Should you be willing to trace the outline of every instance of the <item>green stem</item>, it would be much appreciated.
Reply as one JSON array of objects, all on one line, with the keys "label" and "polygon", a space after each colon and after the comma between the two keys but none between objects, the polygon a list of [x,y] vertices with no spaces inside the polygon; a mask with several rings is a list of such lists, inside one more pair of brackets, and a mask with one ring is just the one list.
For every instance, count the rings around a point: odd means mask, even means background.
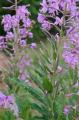
[{"label": "green stem", "polygon": [[15,12],[17,9],[17,0],[15,0]]},{"label": "green stem", "polygon": [[66,117],[66,120],[69,120],[68,114]]}]

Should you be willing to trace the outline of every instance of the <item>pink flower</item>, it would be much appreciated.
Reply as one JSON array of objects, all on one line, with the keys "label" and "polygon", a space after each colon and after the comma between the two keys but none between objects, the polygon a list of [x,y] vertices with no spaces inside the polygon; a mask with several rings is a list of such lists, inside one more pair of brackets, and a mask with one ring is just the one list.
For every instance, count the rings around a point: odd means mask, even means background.
[{"label": "pink flower", "polygon": [[66,97],[70,97],[74,94],[72,93],[68,93],[67,92]]},{"label": "pink flower", "polygon": [[16,14],[18,17],[18,18],[22,19],[26,16],[29,16],[30,14],[28,10],[25,5],[21,6],[18,6],[18,8],[16,12]]},{"label": "pink flower", "polygon": [[[77,11],[76,2],[75,0],[42,0],[41,7],[41,8],[38,14],[38,22],[42,24],[41,25],[44,29],[48,30],[53,29],[51,28],[55,25],[59,25],[59,26],[63,25],[63,22],[65,23],[66,25],[66,19],[64,19],[64,22],[63,19],[64,16],[63,11],[67,11],[64,13],[66,13],[65,16],[68,15],[69,15],[68,19],[71,17],[76,15],[76,9]],[[44,22],[45,20],[49,23],[50,21],[51,25],[50,29],[46,29],[48,28],[44,26],[46,26]],[[62,15],[60,19],[58,16],[60,16],[60,13]],[[54,24],[54,18],[56,20]]]},{"label": "pink flower", "polygon": [[16,28],[19,24],[20,21],[19,20],[16,15],[13,15],[11,20],[12,28]]},{"label": "pink flower", "polygon": [[4,36],[0,36],[0,50],[2,50],[6,48],[7,48],[6,39],[5,40]]},{"label": "pink flower", "polygon": [[[6,33],[7,34],[3,37],[4,38],[0,37],[0,49],[4,49],[8,46],[7,45],[8,40],[14,40],[16,37],[16,41],[17,40],[17,36],[19,40],[17,41],[21,41],[19,42],[23,44],[20,45],[24,45],[23,39],[24,41],[28,36],[28,38],[32,38],[33,37],[33,33],[31,32],[32,22],[30,18],[29,19],[30,14],[26,6],[24,5],[22,6],[18,6],[17,11],[16,9],[16,14],[12,16],[10,14],[4,15],[2,21],[2,25],[4,26],[4,30]],[[16,34],[16,30],[15,32],[16,28],[18,28],[17,35]]]},{"label": "pink flower", "polygon": [[30,19],[29,18],[25,19],[27,18],[23,18],[22,22],[23,20],[23,26],[27,28],[31,27],[32,23]]},{"label": "pink flower", "polygon": [[37,47],[36,43],[33,43],[29,46],[34,49],[35,48]]},{"label": "pink flower", "polygon": [[28,32],[28,34],[29,38],[33,38],[33,33],[32,32]]},{"label": "pink flower", "polygon": [[46,13],[48,9],[47,0],[43,0],[41,4],[42,8],[40,11],[44,13]]},{"label": "pink flower", "polygon": [[68,115],[70,110],[70,106],[69,105],[65,105],[67,106],[64,106],[64,114],[67,115]]},{"label": "pink flower", "polygon": [[52,29],[51,28],[51,26],[50,22],[49,22],[45,20],[44,21],[42,25],[42,28],[48,30]]},{"label": "pink flower", "polygon": [[43,23],[46,18],[44,15],[39,13],[38,16],[38,21],[39,23]]},{"label": "pink flower", "polygon": [[7,40],[14,40],[14,34],[11,32],[7,32],[6,37]]},{"label": "pink flower", "polygon": [[61,19],[58,17],[56,17],[56,20],[54,24],[56,25],[60,25],[60,27],[63,23],[63,16]]},{"label": "pink flower", "polygon": [[22,40],[21,39],[20,44],[22,47],[26,46],[26,40]]},{"label": "pink flower", "polygon": [[10,31],[12,27],[12,23],[11,22],[12,18],[10,14],[6,14],[8,15],[4,15],[2,21],[3,26],[4,24],[4,28],[5,32],[8,31]]},{"label": "pink flower", "polygon": [[12,95],[7,96],[5,95],[1,92],[0,93],[0,108],[9,109],[13,112],[13,113],[17,118],[19,115],[19,110],[17,105],[15,101],[15,97]]}]

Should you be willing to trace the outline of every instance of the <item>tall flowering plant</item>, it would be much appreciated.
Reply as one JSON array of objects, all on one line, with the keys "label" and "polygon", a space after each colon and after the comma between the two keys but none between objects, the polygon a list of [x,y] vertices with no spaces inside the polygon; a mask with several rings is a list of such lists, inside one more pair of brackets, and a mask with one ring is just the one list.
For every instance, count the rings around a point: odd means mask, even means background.
[{"label": "tall flowering plant", "polygon": [[0,49],[2,49],[7,48],[7,44],[9,41],[13,41],[14,42],[13,46],[14,44],[13,48],[14,50],[15,44],[20,44],[18,45],[25,46],[26,44],[26,38],[30,38],[28,37],[32,38],[33,36],[32,31],[31,33],[32,22],[30,18],[29,19],[30,14],[28,10],[27,6],[23,5],[24,6],[17,6],[17,1],[15,6],[14,4],[14,6],[13,10],[15,11],[15,15],[11,16],[10,14],[4,15],[2,20],[2,24],[4,28],[4,30],[6,33],[6,35],[4,36],[0,36]]},{"label": "tall flowering plant", "polygon": [[[10,8],[15,11],[15,15],[4,15],[2,20],[2,24],[4,28],[6,35],[0,37],[0,49],[3,50],[7,50],[8,46],[8,45],[11,41],[13,50],[13,54],[11,54],[12,66],[12,73],[14,74],[9,74],[8,80],[7,78],[6,78],[8,85],[9,89],[10,87],[10,92],[6,91],[10,94],[9,95],[5,95],[5,93],[0,92],[0,98],[1,102],[0,107],[6,109],[10,109],[14,114],[17,120],[22,118],[22,119],[26,120],[30,119],[31,120],[58,120],[69,119],[71,120],[78,119],[79,115],[78,116],[79,106],[79,100],[78,95],[79,97],[79,92],[78,88],[79,86],[78,77],[79,49],[79,40],[78,42],[79,32],[78,24],[79,18],[79,9],[77,5],[78,0],[43,0],[41,3],[41,8],[38,14],[38,21],[41,25],[41,27],[43,31],[47,36],[48,40],[47,43],[47,47],[42,41],[40,45],[42,46],[37,49],[33,49],[37,47],[35,43],[31,43],[29,51],[25,49],[30,46],[26,44],[27,37],[28,38],[32,38],[32,34],[31,30],[33,22],[30,19],[30,14],[27,8],[28,6],[22,5],[24,6],[20,6],[16,5],[18,4],[17,0],[15,0],[15,4],[11,3],[14,5],[10,7]],[[20,103],[19,108],[16,103],[15,99],[14,95],[15,95],[18,102],[18,98],[19,100],[18,104]],[[55,28],[57,32],[56,34],[52,32],[53,28]],[[26,101],[28,98],[29,109],[26,105],[27,101]],[[27,51],[28,51],[30,56],[34,58],[31,59],[27,54]],[[26,110],[29,115],[30,116],[26,115]],[[65,62],[63,61],[62,57],[64,58]],[[65,64],[66,61],[68,65]],[[15,94],[11,94],[10,93],[14,93]],[[7,9],[9,8],[4,8]]]},{"label": "tall flowering plant", "polygon": [[[25,65],[27,64],[22,61],[26,61],[26,59],[29,59],[28,55],[22,59],[22,57],[24,54],[24,48],[26,48],[26,46],[31,48],[35,48],[36,46],[36,44],[34,43],[30,44],[32,45],[27,45],[27,40],[28,38],[32,38],[33,37],[33,33],[31,31],[33,23],[34,22],[30,19],[30,15],[31,15],[29,11],[28,10],[28,5],[18,6],[18,2],[19,1],[15,0],[15,3],[11,2],[13,1],[8,1],[13,5],[10,7],[2,7],[5,9],[13,10],[15,14],[14,15],[6,14],[8,15],[3,15],[2,22],[1,22],[4,28],[5,34],[5,36],[0,36],[0,51],[8,51],[8,52],[12,51],[14,52],[8,54],[12,56],[10,57],[17,62],[18,62],[17,64],[17,68],[20,69],[19,71],[21,71],[20,74],[21,74],[20,77],[24,79],[24,78],[26,75],[24,71],[25,70],[20,70],[23,65],[27,66],[29,65]],[[20,68],[20,65],[21,63],[21,67]],[[20,56],[19,54],[20,52]],[[17,57],[18,55],[18,59]]]},{"label": "tall flowering plant", "polygon": [[77,5],[77,1],[75,0],[71,1],[73,0],[65,0],[67,1],[61,0],[43,0],[41,4],[41,8],[39,13],[38,16],[38,22],[42,24],[41,25],[44,30],[48,30],[49,31],[55,27],[56,28],[58,33],[56,35],[57,38],[60,38],[60,40],[58,44],[60,44],[62,37],[66,36],[66,38],[63,38],[66,39],[64,43],[62,40],[62,44],[63,42],[64,44],[64,51],[63,56],[65,60],[69,65],[70,66],[74,68],[78,65],[79,61],[78,62],[79,57],[78,52],[78,39],[79,35],[78,30],[78,26],[79,22],[78,24],[79,16],[78,18],[79,14],[79,9]]},{"label": "tall flowering plant", "polygon": [[[38,70],[34,69],[33,70],[30,75],[33,82],[37,85],[36,87],[34,88],[35,89],[26,87],[31,94],[39,101],[42,103],[33,103],[33,109],[35,109],[41,113],[41,116],[36,116],[33,118],[38,118],[48,120],[61,119],[66,116],[66,119],[77,119],[78,117],[78,113],[77,115],[78,109],[78,94],[79,96],[77,89],[78,91],[78,66],[79,62],[78,45],[78,27],[79,13],[79,9],[77,5],[77,2],[79,1],[73,0],[65,0],[67,1],[61,0],[43,0],[41,4],[41,8],[39,13],[38,16],[38,21],[41,25],[41,27],[46,34],[47,35],[50,37],[49,40],[51,44],[50,46],[50,50],[48,52],[47,50],[43,43],[43,46],[44,48],[40,50],[41,55],[39,59],[38,60]],[[61,68],[60,65],[62,64],[60,60],[62,60],[62,59],[62,55],[64,59],[67,64],[68,62],[69,67],[66,69]],[[56,28],[57,32],[57,34],[55,35],[51,35],[53,27],[54,28]],[[64,111],[58,113],[58,109],[62,109]],[[59,106],[58,103],[61,103],[61,108],[57,106]],[[38,90],[39,88],[40,93],[38,93]],[[60,74],[61,77],[60,78],[58,74]],[[63,99],[63,98],[65,98],[64,102]],[[37,86],[38,86],[38,89],[37,90]],[[46,114],[43,113],[47,112],[46,113]],[[67,88],[64,87],[66,86]],[[68,92],[67,94],[65,93]],[[66,103],[67,105],[64,104]],[[62,48],[62,52],[61,50]],[[45,53],[46,51],[46,55]],[[42,110],[42,114],[41,112]]]},{"label": "tall flowering plant", "polygon": [[[79,68],[79,48],[78,44],[79,40],[79,32],[78,28],[79,24],[79,9],[77,5],[78,0],[65,0],[67,1],[59,0],[43,0],[41,4],[41,8],[39,13],[38,16],[38,21],[41,25],[43,30],[51,32],[54,27],[56,28],[58,33],[56,34],[55,38],[58,48],[59,58],[60,60],[63,55],[63,57],[65,61],[68,65],[68,67],[67,68],[72,80],[71,86],[69,86],[72,91],[73,91],[74,88],[76,93],[72,92],[69,89],[69,94],[66,95],[67,100],[71,101],[71,99],[75,99],[74,102],[76,99],[75,96],[78,95],[77,90],[78,90],[78,86]],[[76,105],[70,103],[64,107],[64,114],[67,116],[70,112],[71,111],[78,111],[78,103],[76,100],[75,104]],[[61,52],[61,47],[63,47],[62,49],[62,56],[61,55],[60,57]],[[74,79],[73,71],[76,73]],[[73,118],[67,117],[67,119],[71,119]],[[73,88],[73,84],[75,84],[74,86]],[[76,117],[76,112],[75,115]],[[73,70],[71,70],[72,68]],[[62,43],[64,44],[61,44]],[[78,97],[77,98],[78,100]]]},{"label": "tall flowering plant", "polygon": [[[19,115],[19,108],[17,104],[16,103],[14,92],[15,90],[12,92],[11,91],[11,85],[13,90],[15,88],[13,84],[11,81],[10,75],[14,77],[15,76],[17,76],[17,79],[24,80],[27,82],[28,73],[27,72],[25,68],[31,65],[31,60],[28,55],[27,56],[24,49],[26,49],[26,46],[31,48],[35,48],[37,44],[33,43],[31,45],[27,45],[27,39],[33,37],[33,33],[31,31],[33,23],[33,22],[30,18],[30,12],[28,10],[28,5],[18,6],[18,2],[19,1],[15,0],[15,2],[9,1],[12,5],[11,7],[4,7],[4,9],[6,9],[13,10],[15,14],[13,15],[9,14],[3,15],[2,21],[1,24],[3,25],[5,34],[4,36],[0,36],[0,52],[4,51],[8,51],[10,56],[10,59],[7,60],[8,65],[7,65],[10,69],[10,73],[8,74],[7,79],[3,78],[0,79],[1,83],[1,87],[3,84],[3,89],[6,85],[7,87],[8,88],[4,89],[4,93],[1,92],[0,95],[0,108],[3,109],[10,109],[14,114],[16,120],[21,119]],[[4,66],[0,64],[0,73],[1,71],[0,77],[2,74],[4,68],[5,73],[7,71],[5,66],[3,67],[1,66]],[[13,53],[10,52],[10,44],[13,51]],[[3,56],[2,58],[7,58]],[[6,65],[4,61],[3,63]],[[17,89],[17,85],[15,85],[16,87]],[[4,94],[8,93],[7,94],[7,95]],[[2,81],[4,80],[5,82]],[[8,84],[7,82],[8,80]]]},{"label": "tall flowering plant", "polygon": [[75,13],[74,13],[76,10],[76,2],[75,0],[71,1],[73,0],[67,0],[69,1],[65,0],[67,1],[61,0],[43,0],[41,4],[41,8],[39,13],[38,16],[38,22],[41,23],[42,28],[49,30],[53,28],[55,26],[57,28],[56,24],[57,25],[61,28],[66,26],[69,22],[72,17],[73,17]]}]

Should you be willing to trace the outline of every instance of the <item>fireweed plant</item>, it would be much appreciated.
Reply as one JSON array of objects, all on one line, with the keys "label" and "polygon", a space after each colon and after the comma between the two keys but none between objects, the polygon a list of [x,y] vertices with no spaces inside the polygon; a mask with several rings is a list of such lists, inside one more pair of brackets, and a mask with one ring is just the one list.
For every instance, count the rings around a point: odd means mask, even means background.
[{"label": "fireweed plant", "polygon": [[[24,69],[29,66],[30,66],[31,62],[31,60],[27,54],[25,53],[24,48],[26,48],[26,46],[32,49],[32,48],[36,48],[36,44],[34,43],[30,44],[32,45],[27,45],[27,39],[33,37],[33,33],[31,31],[33,23],[33,22],[30,18],[30,12],[28,10],[28,5],[18,6],[18,4],[17,0],[14,1],[16,2],[8,1],[13,5],[10,7],[4,7],[4,9],[14,10],[15,15],[13,15],[7,14],[3,16],[1,24],[3,25],[5,33],[5,36],[0,36],[0,52],[5,51],[9,54],[10,58],[8,62],[10,63],[10,69],[10,74],[7,75],[14,75],[15,74],[15,70],[18,71],[18,75],[15,75],[21,80],[26,80],[27,83],[28,72]],[[5,83],[1,80],[3,80],[1,77],[0,75],[1,82],[1,86],[2,85],[4,84],[4,88],[6,85],[8,86],[6,90],[7,91],[1,92],[0,90],[0,109],[3,109],[12,111],[14,116],[15,116],[15,119],[19,120],[22,118],[20,117],[19,116],[19,108],[17,104],[16,103],[15,96],[11,91],[9,92],[8,88],[12,86],[10,82],[9,84],[9,77],[7,76],[8,78],[8,83]],[[3,68],[0,64],[0,72],[4,71],[4,74],[7,70],[3,69],[6,67],[4,66]],[[4,119],[11,119],[13,120],[13,118],[1,118]],[[11,53],[10,49],[12,49],[13,53]],[[11,63],[9,62],[13,62]],[[2,58],[3,60],[3,57]],[[0,74],[1,75],[2,73]]]},{"label": "fireweed plant", "polygon": [[[28,38],[32,38],[33,37],[33,33],[31,31],[33,23],[33,22],[30,18],[30,14],[31,16],[30,12],[29,12],[27,7],[29,6],[27,5],[28,6],[25,5],[21,6],[17,6],[18,3],[17,0],[15,0],[15,3],[11,2],[13,5],[10,7],[3,7],[6,9],[10,9],[15,11],[15,15],[12,15],[8,14],[3,16],[2,20],[2,24],[4,28],[4,30],[6,34],[5,36],[0,36],[0,50],[5,50],[5,51],[10,52],[6,50],[9,50],[7,49],[11,50],[10,49],[10,44],[13,51],[13,55],[16,56],[14,57],[17,61],[17,56],[20,51],[20,53],[21,54],[20,47],[22,50],[24,49],[25,46],[26,48],[27,41]],[[24,51],[23,51],[22,52],[23,55],[22,56],[20,55],[19,58],[19,62],[18,60],[17,67],[19,68],[20,72],[20,74],[23,74],[23,71],[21,67],[23,67],[24,64],[24,67],[28,66],[29,64],[30,66],[31,60],[29,61],[29,59],[28,55],[23,56],[24,54]],[[36,47],[36,44],[34,43],[30,44],[32,45],[27,46],[28,47],[32,48]],[[27,58],[28,59],[27,66],[26,64],[25,62]],[[11,55],[12,57],[12,54],[10,54]]]},{"label": "fireweed plant", "polygon": [[67,42],[66,44],[67,40],[66,41],[64,44],[64,49],[65,47],[64,51],[63,56],[65,60],[69,65],[70,66],[74,68],[78,65],[79,61],[78,56],[78,39],[79,35],[78,30],[78,26],[79,22],[78,24],[79,16],[78,17],[79,13],[79,9],[76,5],[76,0],[65,0],[67,1],[61,0],[43,0],[42,4],[41,2],[41,7],[40,11],[38,15],[38,22],[41,23],[42,28],[49,31],[50,30],[54,27],[56,27],[56,28],[58,32],[58,34],[56,36],[58,37],[59,34],[59,38],[63,37],[65,35],[69,41],[68,45]]},{"label": "fireweed plant", "polygon": [[[29,5],[18,6],[18,4],[17,0],[15,0],[14,4],[11,0],[6,0],[10,2],[11,2],[12,6],[4,8],[13,10],[16,13],[13,15],[4,15],[2,19],[2,24],[4,28],[5,34],[5,36],[0,36],[0,51],[6,51],[10,56],[10,72],[7,77],[4,77],[3,81],[4,79],[5,84],[1,81],[2,86],[3,85],[7,85],[8,86],[6,91],[0,91],[0,108],[2,109],[6,109],[12,111],[15,118],[9,118],[7,119],[15,120],[13,119],[20,120],[75,120],[73,119],[78,120],[79,118],[79,97],[78,99],[79,93],[79,81],[78,83],[79,77],[79,72],[78,74],[79,67],[78,62],[79,64],[79,26],[79,9],[77,5],[78,0],[43,0],[41,4],[41,9],[39,10],[38,17],[38,21],[41,25],[41,27],[43,31],[47,36],[48,40],[46,46],[42,41],[40,44],[40,48],[39,46],[37,50],[37,47],[35,43],[33,43],[30,45],[27,44],[27,39],[33,37],[33,35],[31,31],[33,23],[33,22],[30,18],[30,13],[28,10]],[[57,33],[56,34],[52,32],[53,28],[56,29]],[[10,44],[13,51],[13,53],[10,52]],[[64,57],[64,61],[67,63],[62,62]],[[1,118],[6,120],[7,118]],[[4,68],[4,72],[6,72],[5,70]]]},{"label": "fireweed plant", "polygon": [[[65,0],[67,1],[59,0],[43,0],[41,4],[41,8],[38,15],[38,22],[40,23],[43,30],[44,31],[48,34],[54,37],[57,46],[58,60],[58,64],[59,66],[62,55],[66,63],[68,63],[68,68],[70,72],[68,73],[73,74],[70,69],[73,69],[74,72],[76,72],[75,80],[73,80],[72,87],[78,79],[79,60],[78,48],[79,48],[78,44],[79,34],[79,29],[78,31],[79,22],[78,24],[79,18],[79,9],[77,5],[77,2],[79,1],[73,0]],[[77,111],[78,111],[78,105],[77,101],[74,105],[74,103],[68,105],[68,103],[64,108],[64,113],[67,117],[65,118],[70,119],[75,119],[68,117],[69,112],[74,110]],[[72,101],[69,98],[73,97],[74,95],[78,95],[78,93],[70,93],[65,97],[68,97],[68,100]],[[53,28],[56,28],[57,32],[57,34],[53,36],[51,33]],[[75,87],[77,88],[78,86],[78,82],[77,82]],[[79,118],[74,118],[77,119],[79,119]],[[70,88],[73,89],[73,87]],[[73,77],[72,79],[74,79]],[[54,40],[53,41],[54,43]]]}]

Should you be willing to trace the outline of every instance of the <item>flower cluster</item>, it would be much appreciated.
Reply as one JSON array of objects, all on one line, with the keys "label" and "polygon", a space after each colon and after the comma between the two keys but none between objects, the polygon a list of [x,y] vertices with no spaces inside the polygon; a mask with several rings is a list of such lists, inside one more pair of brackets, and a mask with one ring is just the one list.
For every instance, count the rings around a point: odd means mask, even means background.
[{"label": "flower cluster", "polygon": [[73,17],[74,13],[75,9],[76,11],[76,0],[43,0],[41,4],[41,8],[40,11],[38,15],[38,22],[41,23],[42,28],[48,30],[49,30],[54,26],[58,25],[59,26],[65,25],[66,23],[66,18],[67,20],[66,15],[71,14],[72,14]]},{"label": "flower cluster", "polygon": [[0,91],[0,108],[9,109],[12,111],[15,116],[15,117],[19,117],[19,112],[17,104],[16,104],[14,96],[12,95],[7,96],[5,95]]},{"label": "flower cluster", "polygon": [[75,15],[73,19],[72,18],[72,23],[70,28],[68,29],[66,34],[68,39],[68,43],[67,40],[64,46],[64,49],[63,56],[65,60],[70,66],[70,67],[74,68],[78,66],[79,62],[79,10],[75,11],[75,12],[74,16]]},{"label": "flower cluster", "polygon": [[[59,30],[59,34],[60,33],[62,28],[65,27],[66,37],[67,39],[65,43],[64,44],[64,48],[63,57],[66,63],[68,63],[70,67],[75,68],[79,63],[79,10],[76,4],[77,0],[43,0],[41,4],[40,14],[39,12],[38,17],[38,22],[41,23],[42,28],[49,31],[50,30],[54,27],[58,28],[60,28],[56,30]],[[67,42],[68,40],[68,44]]]},{"label": "flower cluster", "polygon": [[[20,45],[23,45],[21,46],[26,45],[26,37],[27,39],[28,37],[31,38],[33,37],[32,31],[31,33],[32,22],[30,18],[29,19],[30,14],[26,6],[25,5],[23,6],[18,6],[16,12],[16,14],[12,16],[10,14],[4,15],[2,20],[2,24],[4,27],[4,31],[6,32],[6,36],[4,37],[5,36],[0,37],[0,48],[4,49],[5,48],[7,47],[7,41],[13,40],[16,41],[16,40],[20,42],[18,43],[24,43]],[[24,41],[25,41],[25,42],[21,42]]]}]

